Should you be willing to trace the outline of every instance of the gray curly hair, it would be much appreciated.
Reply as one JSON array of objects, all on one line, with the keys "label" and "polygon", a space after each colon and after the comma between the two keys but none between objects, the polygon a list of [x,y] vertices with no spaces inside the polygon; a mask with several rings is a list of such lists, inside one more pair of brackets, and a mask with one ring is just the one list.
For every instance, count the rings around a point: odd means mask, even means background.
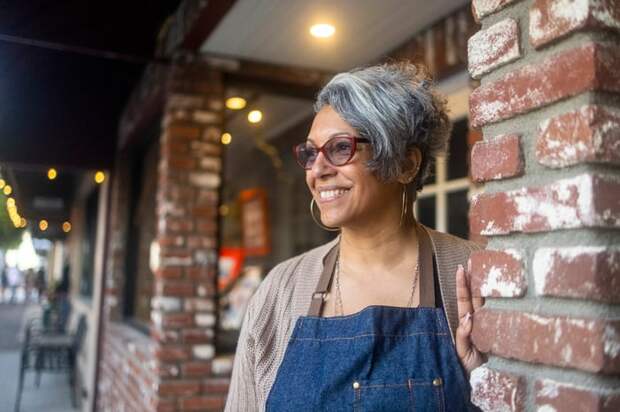
[{"label": "gray curly hair", "polygon": [[370,139],[374,155],[367,165],[380,180],[387,181],[394,181],[412,166],[408,156],[415,146],[422,152],[422,159],[419,171],[412,183],[413,189],[420,191],[431,172],[431,167],[437,156],[446,152],[451,130],[451,124],[448,118],[445,99],[438,94],[433,87],[431,78],[423,67],[406,62],[400,62],[355,69],[336,75],[319,93],[314,106],[315,112],[320,111],[324,106],[329,105],[364,138]]}]

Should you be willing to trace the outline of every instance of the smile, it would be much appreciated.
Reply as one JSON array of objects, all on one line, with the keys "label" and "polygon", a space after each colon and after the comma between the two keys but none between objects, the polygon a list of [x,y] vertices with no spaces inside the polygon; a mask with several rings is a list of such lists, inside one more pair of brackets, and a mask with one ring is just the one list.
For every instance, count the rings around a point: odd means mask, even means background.
[{"label": "smile", "polygon": [[323,190],[319,191],[319,196],[321,201],[329,201],[334,200],[341,197],[346,193],[350,191],[350,189],[336,189],[334,190]]}]

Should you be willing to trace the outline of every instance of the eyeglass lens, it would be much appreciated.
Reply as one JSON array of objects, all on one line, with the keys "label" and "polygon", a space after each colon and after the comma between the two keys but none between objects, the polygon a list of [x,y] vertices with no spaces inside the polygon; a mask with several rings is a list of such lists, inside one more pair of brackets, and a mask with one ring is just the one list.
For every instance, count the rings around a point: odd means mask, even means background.
[{"label": "eyeglass lens", "polygon": [[[324,146],[322,151],[330,163],[335,166],[341,166],[347,163],[352,158],[354,145],[350,137],[335,137],[328,141]],[[312,167],[320,150],[313,145],[308,143],[298,145],[297,154],[300,164],[307,169]]]}]

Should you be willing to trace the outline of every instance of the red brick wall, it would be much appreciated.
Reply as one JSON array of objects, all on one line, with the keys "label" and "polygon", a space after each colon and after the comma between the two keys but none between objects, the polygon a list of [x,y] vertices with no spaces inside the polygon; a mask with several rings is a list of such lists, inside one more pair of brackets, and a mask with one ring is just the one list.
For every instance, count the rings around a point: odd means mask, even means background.
[{"label": "red brick wall", "polygon": [[473,399],[485,411],[579,410],[598,411],[620,410],[620,313],[617,306],[620,300],[620,174],[617,167],[620,157],[620,6],[615,0],[564,1],[560,0],[473,0],[473,14],[483,27],[469,41],[469,69],[473,77],[481,79],[481,85],[471,95],[470,106],[472,123],[483,131],[484,139],[472,149],[472,177],[477,181],[486,183],[486,191],[473,200],[470,215],[471,232],[488,237],[488,249],[472,255],[472,287],[487,299],[485,307],[475,313],[473,339],[478,348],[490,355],[490,362],[472,373]]},{"label": "red brick wall", "polygon": [[150,337],[123,323],[122,314],[124,279],[132,274],[125,273],[127,230],[129,207],[129,174],[127,156],[119,155],[113,186],[110,249],[105,295],[101,362],[99,366],[98,409],[105,411],[163,411],[222,410],[229,382],[227,377],[218,375],[218,366],[213,367],[215,351],[214,337],[216,324],[215,287],[216,283],[218,194],[221,177],[221,152],[220,139],[223,121],[223,88],[220,74],[204,64],[195,62],[173,66],[167,76],[164,112],[161,121],[160,154],[157,169],[156,239],[159,249],[157,256],[159,264],[155,271],[150,330]]},{"label": "red brick wall", "polygon": [[216,323],[215,298],[217,251],[218,192],[221,181],[221,150],[220,139],[223,121],[223,87],[220,74],[206,66],[197,63],[174,67],[170,80],[170,89],[166,104],[162,127],[157,206],[158,223],[157,240],[160,248],[159,267],[156,271],[151,334],[155,342],[155,357],[161,374],[157,394],[171,406],[167,410],[218,410],[223,408],[228,381],[212,376],[211,367],[215,352],[214,338]]}]

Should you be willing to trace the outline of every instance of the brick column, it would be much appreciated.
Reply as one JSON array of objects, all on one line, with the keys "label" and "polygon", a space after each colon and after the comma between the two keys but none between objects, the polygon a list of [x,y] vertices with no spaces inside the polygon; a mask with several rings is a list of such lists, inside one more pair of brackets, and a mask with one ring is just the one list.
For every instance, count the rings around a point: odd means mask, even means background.
[{"label": "brick column", "polygon": [[473,200],[470,213],[471,231],[489,238],[487,249],[472,255],[472,287],[487,298],[485,307],[474,315],[474,344],[490,355],[490,362],[472,373],[473,400],[485,411],[620,411],[620,171],[620,3],[614,0],[529,0],[473,0],[473,14],[482,24],[482,29],[469,40],[469,66],[472,77],[481,79],[481,85],[472,93],[470,104],[472,124],[483,130],[484,140],[476,144],[472,152],[472,178],[487,185],[485,192]]},{"label": "brick column", "polygon": [[215,297],[217,253],[216,242],[218,191],[220,185],[221,157],[220,138],[223,120],[223,89],[221,75],[203,64],[193,63],[174,67],[171,74],[162,126],[157,203],[158,228],[156,241],[158,246],[158,266],[155,272],[155,288],[152,303],[152,323],[151,336],[156,340],[155,355],[159,377],[157,391],[159,398],[158,411],[217,410],[223,407],[227,382],[211,377],[211,363],[215,353],[214,334],[216,324]]}]

